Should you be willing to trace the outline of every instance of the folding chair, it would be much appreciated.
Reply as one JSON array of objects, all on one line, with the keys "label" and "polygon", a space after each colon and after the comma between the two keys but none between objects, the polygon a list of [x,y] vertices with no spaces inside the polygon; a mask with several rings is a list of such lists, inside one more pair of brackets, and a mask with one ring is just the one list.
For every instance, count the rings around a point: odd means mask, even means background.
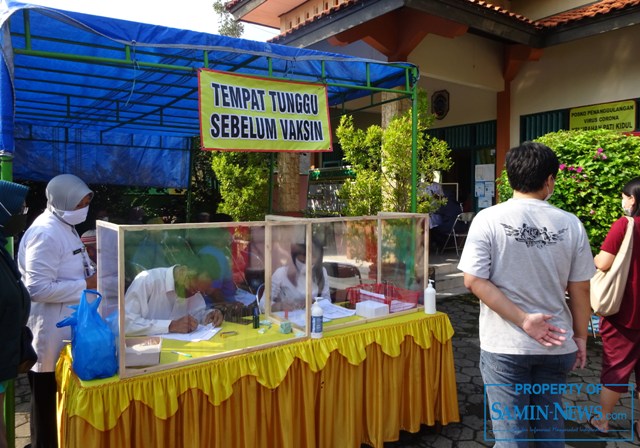
[{"label": "folding chair", "polygon": [[[458,215],[440,251],[440,255],[447,249],[451,247],[455,247],[456,255],[459,256],[460,252],[464,246],[464,243],[468,234],[468,229],[475,215],[475,212],[463,212]],[[450,245],[449,241],[453,241],[453,246]]]},{"label": "folding chair", "polygon": [[346,300],[346,288],[358,285],[362,283],[361,271],[353,264],[327,261],[323,262],[323,266],[326,270],[329,277],[330,289],[331,298],[332,302],[341,302]]}]

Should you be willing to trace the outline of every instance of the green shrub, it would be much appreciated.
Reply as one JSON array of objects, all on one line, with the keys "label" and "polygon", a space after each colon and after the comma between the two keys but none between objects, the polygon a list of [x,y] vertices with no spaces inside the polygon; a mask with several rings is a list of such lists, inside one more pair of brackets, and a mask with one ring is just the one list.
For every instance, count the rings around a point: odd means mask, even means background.
[{"label": "green shrub", "polygon": [[229,214],[236,221],[246,221],[263,220],[269,208],[269,153],[256,152],[235,152],[213,151],[212,155],[211,166],[218,180],[221,195],[223,199],[218,208],[217,212]]},{"label": "green shrub", "polygon": [[[352,116],[348,115],[342,116],[336,134],[344,153],[344,159],[351,165],[356,178],[347,180],[339,191],[339,197],[345,204],[342,211],[346,216],[374,215],[381,211],[394,212],[407,212],[411,211],[412,125],[411,109],[391,120],[386,129],[374,124],[365,130],[355,128]],[[428,113],[429,108],[427,94],[421,90],[418,95],[417,154],[417,171],[419,179],[417,187],[417,212],[430,213],[438,209],[445,201],[425,193],[426,187],[434,181],[434,173],[439,170],[446,171],[452,166],[449,147],[446,143],[427,135],[426,131],[434,121],[434,115]]]},{"label": "green shrub", "polygon": [[[581,220],[587,231],[592,249],[596,254],[610,228],[611,224],[623,214],[620,203],[622,187],[631,179],[640,176],[640,138],[604,130],[595,131],[563,131],[547,134],[535,140],[548,146],[555,151],[561,163],[553,195],[549,202],[556,206],[574,214]],[[509,186],[505,169],[499,178],[497,187],[500,201],[506,200],[512,196],[512,191]]]}]

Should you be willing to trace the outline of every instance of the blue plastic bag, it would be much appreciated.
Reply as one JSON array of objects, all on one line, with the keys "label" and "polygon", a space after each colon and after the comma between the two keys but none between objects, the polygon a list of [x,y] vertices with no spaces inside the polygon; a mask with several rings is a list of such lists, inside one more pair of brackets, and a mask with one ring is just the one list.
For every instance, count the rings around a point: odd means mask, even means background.
[{"label": "blue plastic bag", "polygon": [[[94,290],[83,290],[79,305],[70,307],[76,310],[72,315],[57,323],[57,327],[71,326],[72,331],[71,348],[73,360],[72,365],[77,376],[83,380],[88,380],[111,377],[116,374],[118,369],[117,354],[117,349],[113,332],[97,311],[102,297],[100,293]],[[87,293],[97,295],[95,302],[89,303],[87,299]]]}]

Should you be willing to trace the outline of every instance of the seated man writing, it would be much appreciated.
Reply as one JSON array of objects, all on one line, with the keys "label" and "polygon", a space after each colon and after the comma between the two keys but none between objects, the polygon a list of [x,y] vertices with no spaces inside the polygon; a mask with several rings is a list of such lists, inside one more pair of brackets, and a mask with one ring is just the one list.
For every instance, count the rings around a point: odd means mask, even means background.
[{"label": "seated man writing", "polygon": [[137,275],[127,290],[125,296],[125,334],[129,336],[140,335],[151,335],[171,333],[188,333],[197,329],[198,325],[211,323],[215,326],[221,326],[223,319],[222,311],[216,309],[208,310],[204,298],[200,291],[205,290],[217,276],[219,268],[216,258],[191,256],[184,264],[146,270]]}]

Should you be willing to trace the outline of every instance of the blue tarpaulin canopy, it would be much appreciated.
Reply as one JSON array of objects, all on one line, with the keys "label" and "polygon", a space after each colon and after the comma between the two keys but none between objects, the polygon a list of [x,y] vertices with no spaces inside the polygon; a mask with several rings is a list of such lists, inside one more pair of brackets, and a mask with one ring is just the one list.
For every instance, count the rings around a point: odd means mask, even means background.
[{"label": "blue tarpaulin canopy", "polygon": [[202,68],[282,79],[326,83],[330,106],[400,86],[400,92],[409,95],[417,81],[417,67],[406,63],[387,63],[335,54],[121,20],[53,9],[10,0],[0,0],[2,59],[0,70],[0,151],[14,154],[14,177],[18,179],[46,181],[58,173],[74,173],[94,183],[140,186],[187,187],[189,182],[189,156],[192,139],[199,134],[198,90],[197,71]]}]

